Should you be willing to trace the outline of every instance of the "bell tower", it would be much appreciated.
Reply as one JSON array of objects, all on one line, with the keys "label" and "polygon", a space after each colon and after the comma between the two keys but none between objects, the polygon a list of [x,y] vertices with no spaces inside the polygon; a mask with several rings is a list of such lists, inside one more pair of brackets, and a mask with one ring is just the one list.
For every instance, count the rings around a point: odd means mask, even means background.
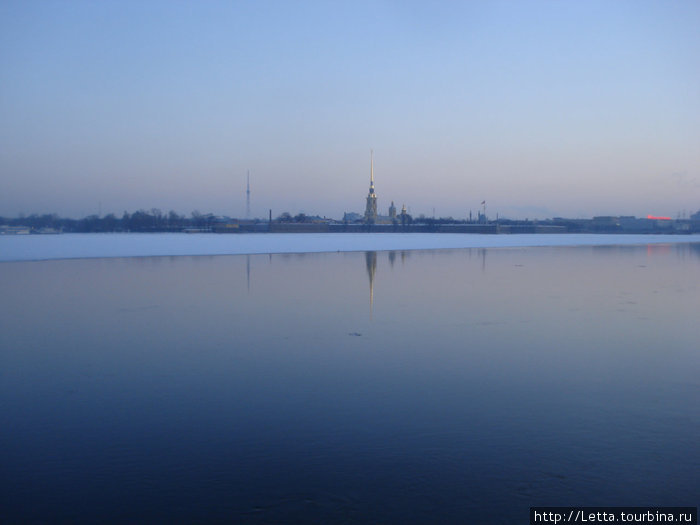
[{"label": "bell tower", "polygon": [[371,158],[370,181],[369,193],[366,199],[366,208],[364,216],[365,223],[370,224],[374,224],[377,219],[377,206],[375,190],[374,186],[373,169],[373,150],[371,150]]}]

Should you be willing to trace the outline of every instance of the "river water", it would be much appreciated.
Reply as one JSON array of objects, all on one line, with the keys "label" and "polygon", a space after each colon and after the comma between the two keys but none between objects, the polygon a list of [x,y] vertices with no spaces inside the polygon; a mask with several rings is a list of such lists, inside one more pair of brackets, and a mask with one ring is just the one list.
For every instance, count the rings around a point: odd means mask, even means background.
[{"label": "river water", "polygon": [[697,506],[700,483],[700,322],[700,243],[666,245],[484,249],[271,255],[127,258],[0,263],[0,522],[150,522],[329,523],[526,522],[530,505]]}]

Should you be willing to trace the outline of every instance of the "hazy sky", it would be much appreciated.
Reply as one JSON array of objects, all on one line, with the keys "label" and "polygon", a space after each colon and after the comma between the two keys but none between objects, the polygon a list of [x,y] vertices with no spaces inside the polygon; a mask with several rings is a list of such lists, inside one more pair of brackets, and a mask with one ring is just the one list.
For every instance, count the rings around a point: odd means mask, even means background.
[{"label": "hazy sky", "polygon": [[393,199],[399,208],[404,202],[413,214],[464,217],[486,199],[488,214],[524,218],[560,216],[587,217],[604,214],[669,215],[700,210],[700,1],[602,1],[334,2],[57,1],[0,1],[0,216],[54,212],[67,216],[129,211],[156,208],[189,214],[192,210],[244,216],[246,170],[250,170],[252,216],[290,212],[342,217],[343,211],[363,211],[369,180],[369,151],[374,148],[376,189],[381,214]]}]

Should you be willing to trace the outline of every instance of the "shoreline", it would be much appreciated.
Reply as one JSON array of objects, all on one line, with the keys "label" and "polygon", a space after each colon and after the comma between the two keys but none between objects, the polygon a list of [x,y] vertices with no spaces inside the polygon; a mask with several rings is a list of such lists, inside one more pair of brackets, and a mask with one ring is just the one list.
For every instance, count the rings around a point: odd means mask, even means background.
[{"label": "shoreline", "polygon": [[197,256],[314,253],[462,249],[598,246],[700,243],[700,234],[677,235],[659,234],[592,234],[584,233],[520,234],[514,235],[492,234],[428,233],[274,233],[235,235],[224,235],[213,233],[188,234],[184,233],[69,233],[58,235],[16,235],[0,236],[0,262],[12,262],[72,259],[175,256]]}]

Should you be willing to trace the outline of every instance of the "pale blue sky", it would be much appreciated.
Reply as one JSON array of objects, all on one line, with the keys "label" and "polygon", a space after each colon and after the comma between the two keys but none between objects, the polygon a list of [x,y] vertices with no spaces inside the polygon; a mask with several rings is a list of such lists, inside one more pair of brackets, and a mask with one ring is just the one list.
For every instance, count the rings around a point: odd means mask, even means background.
[{"label": "pale blue sky", "polygon": [[245,214],[245,176],[250,169],[253,216],[286,211],[341,217],[344,211],[362,211],[368,186],[370,147],[375,150],[375,174],[379,208],[384,214],[391,200],[417,214],[463,217],[486,199],[489,214],[524,218],[610,214],[669,215],[700,210],[700,1],[462,2],[338,2],[8,1],[0,2],[0,215],[54,212],[68,216],[115,212],[155,207],[189,214],[193,209],[237,216]]}]

